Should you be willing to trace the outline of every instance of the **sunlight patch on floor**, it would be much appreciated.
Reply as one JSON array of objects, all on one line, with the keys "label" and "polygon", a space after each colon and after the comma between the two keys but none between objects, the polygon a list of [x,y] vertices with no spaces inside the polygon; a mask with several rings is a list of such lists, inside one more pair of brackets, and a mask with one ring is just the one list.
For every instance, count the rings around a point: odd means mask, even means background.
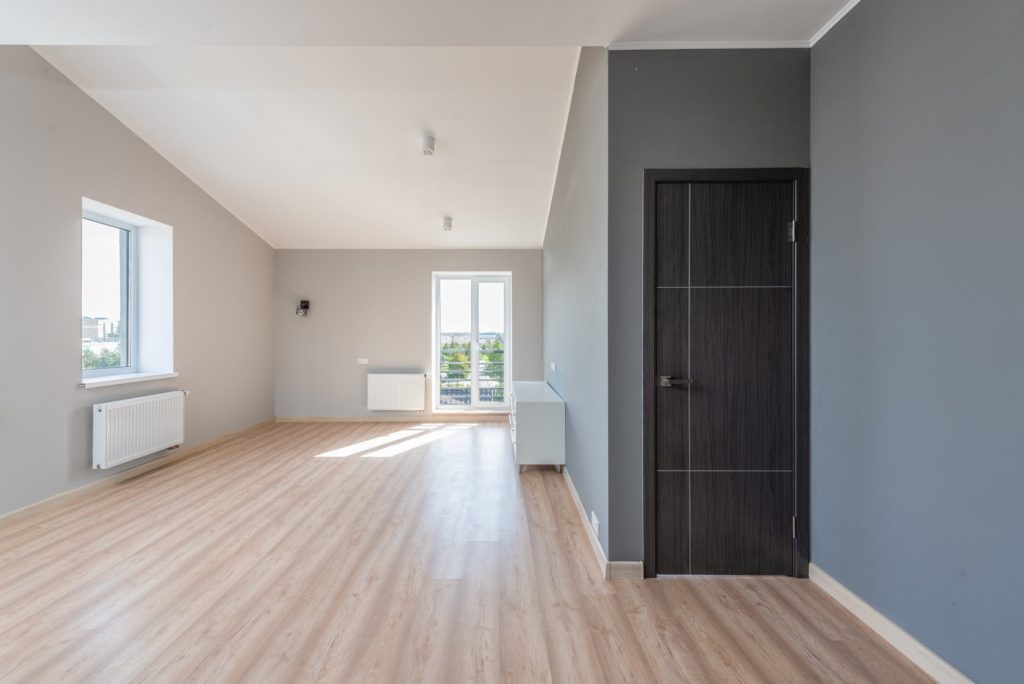
[{"label": "sunlight patch on floor", "polygon": [[381,449],[361,454],[359,458],[389,458],[409,451],[432,442],[448,437],[476,426],[470,422],[465,424],[449,425],[439,429],[421,434],[419,436],[396,443]]},{"label": "sunlight patch on floor", "polygon": [[440,423],[423,423],[412,427],[406,428],[381,436],[365,440],[317,454],[314,458],[344,458],[357,455],[361,458],[388,458],[408,451],[451,435],[476,426],[476,423],[449,424]]},{"label": "sunlight patch on floor", "polygon": [[421,434],[423,430],[433,430],[441,425],[424,424],[412,428],[400,430],[381,436],[365,440],[349,445],[317,454],[315,458],[343,458],[357,454]]}]

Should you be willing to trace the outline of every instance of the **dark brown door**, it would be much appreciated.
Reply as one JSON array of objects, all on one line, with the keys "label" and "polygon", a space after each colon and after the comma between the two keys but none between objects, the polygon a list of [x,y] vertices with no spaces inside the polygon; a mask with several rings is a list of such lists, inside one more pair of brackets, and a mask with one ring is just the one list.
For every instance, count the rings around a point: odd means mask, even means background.
[{"label": "dark brown door", "polygon": [[648,174],[648,193],[645,391],[647,455],[647,568],[648,574],[801,574],[797,534],[798,499],[801,495],[798,438],[800,430],[801,317],[800,254],[795,228],[800,222],[801,174],[747,171],[734,173]]}]

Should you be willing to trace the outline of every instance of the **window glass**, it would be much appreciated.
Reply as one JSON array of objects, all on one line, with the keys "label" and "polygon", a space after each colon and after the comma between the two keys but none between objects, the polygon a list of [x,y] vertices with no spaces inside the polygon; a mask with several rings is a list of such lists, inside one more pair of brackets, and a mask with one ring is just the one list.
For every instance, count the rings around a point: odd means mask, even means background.
[{"label": "window glass", "polygon": [[87,219],[82,219],[82,371],[129,368],[128,263],[130,231]]},{"label": "window glass", "polygon": [[479,402],[484,403],[504,404],[505,400],[505,282],[481,282],[478,286],[478,372]]},{"label": "window glass", "polygon": [[472,325],[472,281],[468,279],[441,279],[438,284],[440,355],[439,361],[440,389],[439,403],[443,406],[469,406],[472,401],[471,361]]}]

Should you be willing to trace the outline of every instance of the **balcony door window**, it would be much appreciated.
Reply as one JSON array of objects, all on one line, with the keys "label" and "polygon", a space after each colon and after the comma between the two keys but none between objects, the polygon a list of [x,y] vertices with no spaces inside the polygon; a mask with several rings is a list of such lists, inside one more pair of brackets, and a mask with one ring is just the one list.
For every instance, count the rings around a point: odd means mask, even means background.
[{"label": "balcony door window", "polygon": [[508,380],[510,376],[510,280],[509,274],[446,273],[434,275],[435,338],[434,343],[434,410],[499,410],[508,407]]}]

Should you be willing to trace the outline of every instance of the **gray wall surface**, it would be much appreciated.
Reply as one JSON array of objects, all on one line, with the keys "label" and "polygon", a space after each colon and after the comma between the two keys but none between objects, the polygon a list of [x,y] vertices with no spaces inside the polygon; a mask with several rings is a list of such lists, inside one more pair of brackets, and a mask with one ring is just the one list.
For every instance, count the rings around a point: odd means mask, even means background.
[{"label": "gray wall surface", "polygon": [[[192,391],[186,402],[186,445],[196,444],[272,417],[272,317],[273,252],[271,248],[28,47],[0,47],[0,244],[0,306],[7,320],[0,342],[4,391],[0,396],[0,514],[110,475],[112,471],[91,470],[91,404],[180,387]],[[98,389],[81,389],[81,217],[83,196],[171,225],[174,233],[174,350],[177,379]]]},{"label": "gray wall surface", "polygon": [[1024,269],[1024,3],[1014,0],[963,3],[953,0],[864,1],[813,48],[812,57],[812,451],[812,561],[966,674],[980,682],[1021,682],[1020,639],[1024,632],[1024,596],[1018,581],[1024,562],[1021,485],[1024,480]]},{"label": "gray wall surface", "polygon": [[[431,370],[432,339],[432,271],[510,271],[512,275],[512,371],[514,380],[542,380],[542,267],[540,250],[277,250],[276,255],[276,282],[274,296],[275,340],[275,406],[277,417],[319,417],[346,418],[374,415],[366,410],[366,371],[409,370]],[[307,318],[297,317],[294,312],[299,299],[309,299],[311,308]],[[431,415],[429,401],[426,412],[414,414],[417,418]],[[369,365],[356,365],[359,357],[368,358]]]},{"label": "gray wall surface", "polygon": [[609,305],[608,324],[609,406],[610,560],[642,560],[642,476],[643,472],[642,407],[643,326],[642,294],[643,176],[646,168],[680,168],[802,167],[809,165],[809,50],[732,50],[614,51],[610,53],[609,100]]},{"label": "gray wall surface", "polygon": [[608,133],[608,52],[602,48],[582,48],[544,242],[544,365],[547,382],[566,400],[566,466],[586,510],[595,512],[600,522],[599,535],[602,546],[608,551],[608,440],[607,253]]}]

